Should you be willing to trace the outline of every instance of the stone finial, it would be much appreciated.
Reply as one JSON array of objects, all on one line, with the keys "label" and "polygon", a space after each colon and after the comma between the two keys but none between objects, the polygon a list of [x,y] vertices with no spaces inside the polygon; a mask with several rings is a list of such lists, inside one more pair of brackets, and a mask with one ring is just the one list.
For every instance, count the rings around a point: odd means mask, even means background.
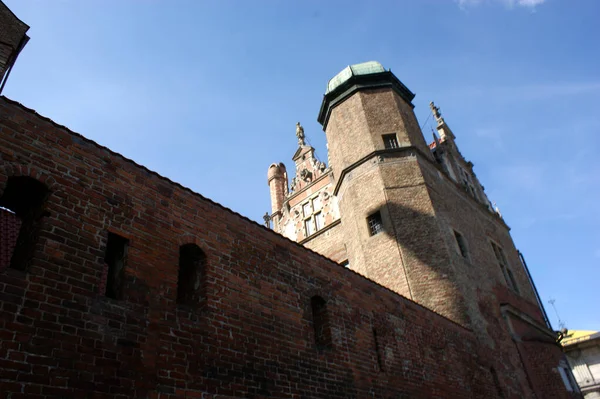
[{"label": "stone finial", "polygon": [[300,147],[301,146],[305,145],[305,137],[304,130],[300,123],[301,122],[297,122],[296,127],[296,135],[298,139],[298,143]]},{"label": "stone finial", "polygon": [[502,214],[501,214],[500,210],[495,201],[493,202],[494,210],[499,217],[502,218]]},{"label": "stone finial", "polygon": [[434,101],[430,102],[430,108],[432,112],[432,113],[436,120],[438,124],[438,125],[442,125],[444,122],[444,120],[441,114],[439,107],[435,106]]}]

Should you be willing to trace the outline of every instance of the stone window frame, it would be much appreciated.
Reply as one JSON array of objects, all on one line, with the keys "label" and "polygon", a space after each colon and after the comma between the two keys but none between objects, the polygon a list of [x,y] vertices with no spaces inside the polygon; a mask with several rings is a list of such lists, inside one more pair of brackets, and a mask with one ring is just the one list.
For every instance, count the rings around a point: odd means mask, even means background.
[{"label": "stone window frame", "polygon": [[511,268],[509,262],[503,247],[495,241],[490,238],[489,241],[491,245],[494,258],[500,267],[506,283],[507,287],[516,293],[520,295],[520,291],[514,273]]},{"label": "stone window frame", "polygon": [[384,144],[384,148],[387,149],[396,149],[400,147],[399,144],[398,138],[396,133],[391,133],[387,134],[382,134],[382,139]]},{"label": "stone window frame", "polygon": [[459,255],[466,261],[471,262],[471,256],[470,252],[469,245],[463,233],[454,228],[453,227],[452,231],[454,238],[455,243],[455,247]]},{"label": "stone window frame", "polygon": [[[310,197],[301,205],[302,211],[304,234],[305,232],[305,237],[309,237],[321,230],[325,227],[325,222],[324,218],[323,205],[320,196],[320,192]],[[319,209],[315,209],[315,201],[318,201],[319,205]],[[309,209],[310,213],[305,212],[306,209]],[[317,222],[318,219],[321,222]]]},{"label": "stone window frame", "polygon": [[374,236],[384,231],[383,222],[380,210],[372,213],[368,215],[366,219],[369,236]]},{"label": "stone window frame", "polygon": [[458,166],[460,173],[461,182],[462,184],[472,197],[478,200],[480,200],[479,199],[475,185],[473,181],[473,175],[460,165],[458,165]]}]

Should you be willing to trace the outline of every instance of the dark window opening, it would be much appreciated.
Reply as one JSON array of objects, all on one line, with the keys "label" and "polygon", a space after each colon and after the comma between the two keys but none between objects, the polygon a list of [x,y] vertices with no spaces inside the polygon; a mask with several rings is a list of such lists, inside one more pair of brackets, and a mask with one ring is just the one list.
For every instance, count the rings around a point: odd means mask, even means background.
[{"label": "dark window opening", "polygon": [[502,247],[492,242],[491,243],[495,256],[503,274],[508,287],[517,293],[519,293],[518,286],[514,275],[509,265]]},{"label": "dark window opening", "polygon": [[332,344],[332,340],[329,317],[326,302],[322,297],[318,296],[311,297],[311,304],[315,337],[316,348],[323,349],[331,348]]},{"label": "dark window opening", "polygon": [[462,235],[456,231],[454,231],[455,238],[461,255],[463,258],[468,259],[468,251],[466,243],[466,241]]},{"label": "dark window opening", "polygon": [[378,338],[377,331],[374,327],[373,330],[373,335],[375,348],[377,364],[380,371],[385,371],[383,365],[381,351]]},{"label": "dark window opening", "polygon": [[382,220],[380,212],[377,212],[367,217],[367,221],[369,229],[370,235],[372,236],[377,234],[383,231],[383,227]]},{"label": "dark window opening", "polygon": [[[42,183],[30,177],[21,176],[9,178],[5,189],[0,199],[0,211],[6,212],[1,221],[7,221],[7,227],[13,230],[6,234],[2,228],[3,235],[0,239],[4,259],[0,259],[0,269],[8,264],[12,268],[17,270],[26,271],[29,267],[39,235],[43,218],[49,214],[43,209],[49,193],[48,188]],[[14,220],[15,216],[19,221]]]},{"label": "dark window opening", "polygon": [[519,291],[517,283],[513,273],[511,269],[510,268],[506,268],[506,273],[507,279],[510,283],[509,284],[513,290],[519,293]]},{"label": "dark window opening", "polygon": [[387,134],[382,136],[384,143],[384,145],[386,149],[390,149],[399,148],[398,140],[397,139],[396,134]]},{"label": "dark window opening", "polygon": [[195,244],[187,244],[180,247],[179,258],[178,284],[177,287],[177,303],[187,305],[195,305],[201,297],[200,289],[201,285],[201,279],[204,272],[205,264],[205,256],[203,251]]},{"label": "dark window opening", "polygon": [[129,240],[116,234],[109,232],[108,237],[105,256],[105,262],[107,266],[106,279],[105,296],[109,298],[120,300],[122,298],[125,273],[125,269]]}]

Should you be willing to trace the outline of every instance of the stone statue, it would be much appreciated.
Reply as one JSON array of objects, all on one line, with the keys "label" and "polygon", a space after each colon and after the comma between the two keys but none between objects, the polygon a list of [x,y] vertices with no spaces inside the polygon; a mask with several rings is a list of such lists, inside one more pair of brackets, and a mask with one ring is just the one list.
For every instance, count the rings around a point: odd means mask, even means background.
[{"label": "stone statue", "polygon": [[444,121],[440,111],[439,107],[435,106],[434,103],[435,102],[430,102],[430,107],[433,114],[435,118],[438,123],[438,125],[442,124]]},{"label": "stone statue", "polygon": [[296,127],[296,135],[298,139],[298,143],[300,147],[301,146],[305,145],[305,137],[304,130],[300,123],[301,122],[297,122]]},{"label": "stone statue", "polygon": [[293,193],[295,191],[297,183],[298,182],[297,177],[293,177],[291,182],[290,193]]},{"label": "stone statue", "polygon": [[268,212],[266,212],[263,217],[264,223],[265,221],[265,226],[268,228],[270,228],[270,223],[271,219]]}]

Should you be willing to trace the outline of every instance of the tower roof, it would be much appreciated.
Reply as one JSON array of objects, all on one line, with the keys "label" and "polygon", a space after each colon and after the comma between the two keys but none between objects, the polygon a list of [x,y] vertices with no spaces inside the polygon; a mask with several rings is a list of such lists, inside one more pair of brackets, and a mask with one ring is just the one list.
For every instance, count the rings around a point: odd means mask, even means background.
[{"label": "tower roof", "polygon": [[381,88],[391,88],[412,107],[412,100],[415,96],[390,70],[386,70],[379,62],[375,61],[366,62],[352,65],[345,68],[331,79],[329,80],[319,114],[317,119],[325,130],[332,109],[354,93],[359,90]]},{"label": "tower roof", "polygon": [[326,94],[327,94],[333,91],[339,86],[354,76],[367,75],[378,73],[385,72],[384,67],[379,62],[375,61],[370,61],[361,63],[348,66],[345,68],[331,79],[329,81],[327,87]]}]

